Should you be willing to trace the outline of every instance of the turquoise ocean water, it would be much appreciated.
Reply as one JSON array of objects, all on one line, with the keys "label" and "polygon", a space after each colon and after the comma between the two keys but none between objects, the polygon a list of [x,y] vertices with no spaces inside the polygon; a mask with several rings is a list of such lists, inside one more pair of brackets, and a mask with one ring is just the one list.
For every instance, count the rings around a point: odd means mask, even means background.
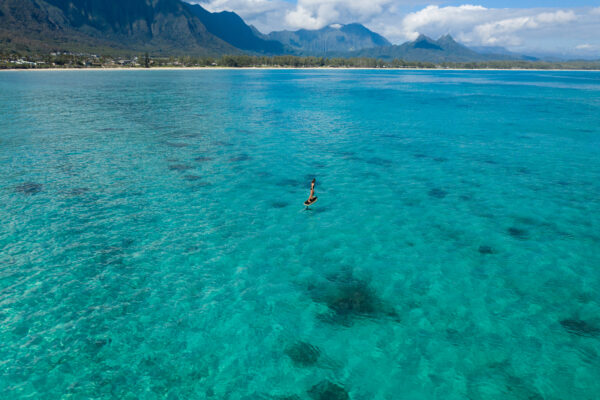
[{"label": "turquoise ocean water", "polygon": [[[0,72],[0,392],[3,399],[369,399],[493,399],[544,400],[600,399],[600,72],[324,71],[144,71]],[[314,176],[319,202],[308,211],[302,205]]]}]

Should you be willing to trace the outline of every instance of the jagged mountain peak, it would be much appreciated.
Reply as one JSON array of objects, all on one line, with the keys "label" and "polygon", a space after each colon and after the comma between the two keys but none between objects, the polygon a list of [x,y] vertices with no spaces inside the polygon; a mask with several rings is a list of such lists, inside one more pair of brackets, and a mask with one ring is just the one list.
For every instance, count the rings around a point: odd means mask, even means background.
[{"label": "jagged mountain peak", "polygon": [[443,47],[446,46],[465,46],[455,40],[450,34],[446,34],[442,36],[435,42],[437,43]]},{"label": "jagged mountain peak", "polygon": [[450,41],[455,42],[455,40],[451,34],[447,33],[447,34],[441,36],[438,40],[439,41]]},{"label": "jagged mountain peak", "polygon": [[436,41],[427,36],[423,34],[421,34],[413,41],[405,44],[416,49],[443,50]]}]

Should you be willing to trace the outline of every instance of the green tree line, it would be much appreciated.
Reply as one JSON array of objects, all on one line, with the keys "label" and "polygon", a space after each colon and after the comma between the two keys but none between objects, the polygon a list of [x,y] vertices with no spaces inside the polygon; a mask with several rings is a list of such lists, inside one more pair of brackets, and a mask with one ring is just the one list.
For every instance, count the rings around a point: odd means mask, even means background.
[{"label": "green tree line", "polygon": [[501,61],[467,62],[460,63],[452,62],[435,63],[398,60],[385,60],[369,58],[336,58],[291,56],[226,55],[219,57],[197,57],[193,56],[167,57],[153,57],[147,53],[129,57],[115,57],[107,55],[95,55],[60,53],[56,53],[44,55],[20,55],[16,53],[0,53],[0,68],[102,68],[118,67],[141,68],[164,67],[221,67],[240,68],[244,67],[267,68],[318,68],[322,67],[345,68],[421,68],[454,69],[567,69],[600,70],[600,61],[580,61],[558,62],[532,61]]}]

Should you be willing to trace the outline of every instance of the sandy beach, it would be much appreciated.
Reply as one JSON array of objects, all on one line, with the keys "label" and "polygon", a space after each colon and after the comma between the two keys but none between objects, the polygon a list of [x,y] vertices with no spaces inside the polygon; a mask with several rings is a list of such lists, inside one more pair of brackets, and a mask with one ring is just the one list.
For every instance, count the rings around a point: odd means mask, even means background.
[{"label": "sandy beach", "polygon": [[600,69],[593,69],[589,70],[581,69],[543,69],[513,68],[509,69],[493,68],[478,68],[474,69],[458,68],[362,68],[340,67],[162,67],[142,68],[105,67],[101,68],[16,68],[0,69],[0,71],[149,71],[188,70],[381,70],[404,71],[534,71],[541,72],[545,71],[568,72],[600,72]]}]

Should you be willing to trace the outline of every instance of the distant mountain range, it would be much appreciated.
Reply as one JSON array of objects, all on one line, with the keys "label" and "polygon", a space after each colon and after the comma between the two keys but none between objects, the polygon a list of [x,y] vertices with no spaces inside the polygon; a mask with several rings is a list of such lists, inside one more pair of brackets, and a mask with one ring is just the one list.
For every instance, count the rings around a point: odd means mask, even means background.
[{"label": "distant mountain range", "polygon": [[485,55],[492,55],[496,57],[501,55],[510,57],[510,59],[518,59],[530,61],[535,61],[539,60],[539,58],[527,55],[523,55],[510,51],[503,47],[499,46],[469,46],[470,49],[480,54]]},{"label": "distant mountain range", "polygon": [[356,24],[341,25],[339,24],[330,25],[318,30],[307,30],[270,32],[266,37],[281,42],[294,52],[298,54],[307,55],[317,55],[326,56],[334,54],[350,52],[361,50],[367,48],[373,48],[383,46],[391,46],[390,42],[380,35],[371,31],[362,25]]},{"label": "distant mountain range", "polygon": [[496,52],[478,52],[457,42],[449,35],[442,36],[438,40],[434,40],[424,35],[420,35],[416,40],[397,45],[382,46],[369,48],[347,54],[350,56],[375,58],[387,60],[400,59],[407,61],[448,62],[464,62],[498,60],[519,60],[526,59],[522,56],[511,53],[506,50]]},{"label": "distant mountain range", "polygon": [[116,55],[148,52],[156,56],[176,55],[215,56],[226,54],[248,54],[320,56],[325,57],[361,57],[415,61],[442,62],[447,61],[462,62],[496,60],[520,60],[531,59],[500,48],[468,48],[447,35],[435,40],[422,35],[414,41],[394,46],[387,39],[359,24],[331,25],[318,30],[278,31],[264,35],[233,12],[211,13],[199,5],[193,5],[181,0],[0,0],[0,52],[43,53],[54,51],[87,52]]}]

